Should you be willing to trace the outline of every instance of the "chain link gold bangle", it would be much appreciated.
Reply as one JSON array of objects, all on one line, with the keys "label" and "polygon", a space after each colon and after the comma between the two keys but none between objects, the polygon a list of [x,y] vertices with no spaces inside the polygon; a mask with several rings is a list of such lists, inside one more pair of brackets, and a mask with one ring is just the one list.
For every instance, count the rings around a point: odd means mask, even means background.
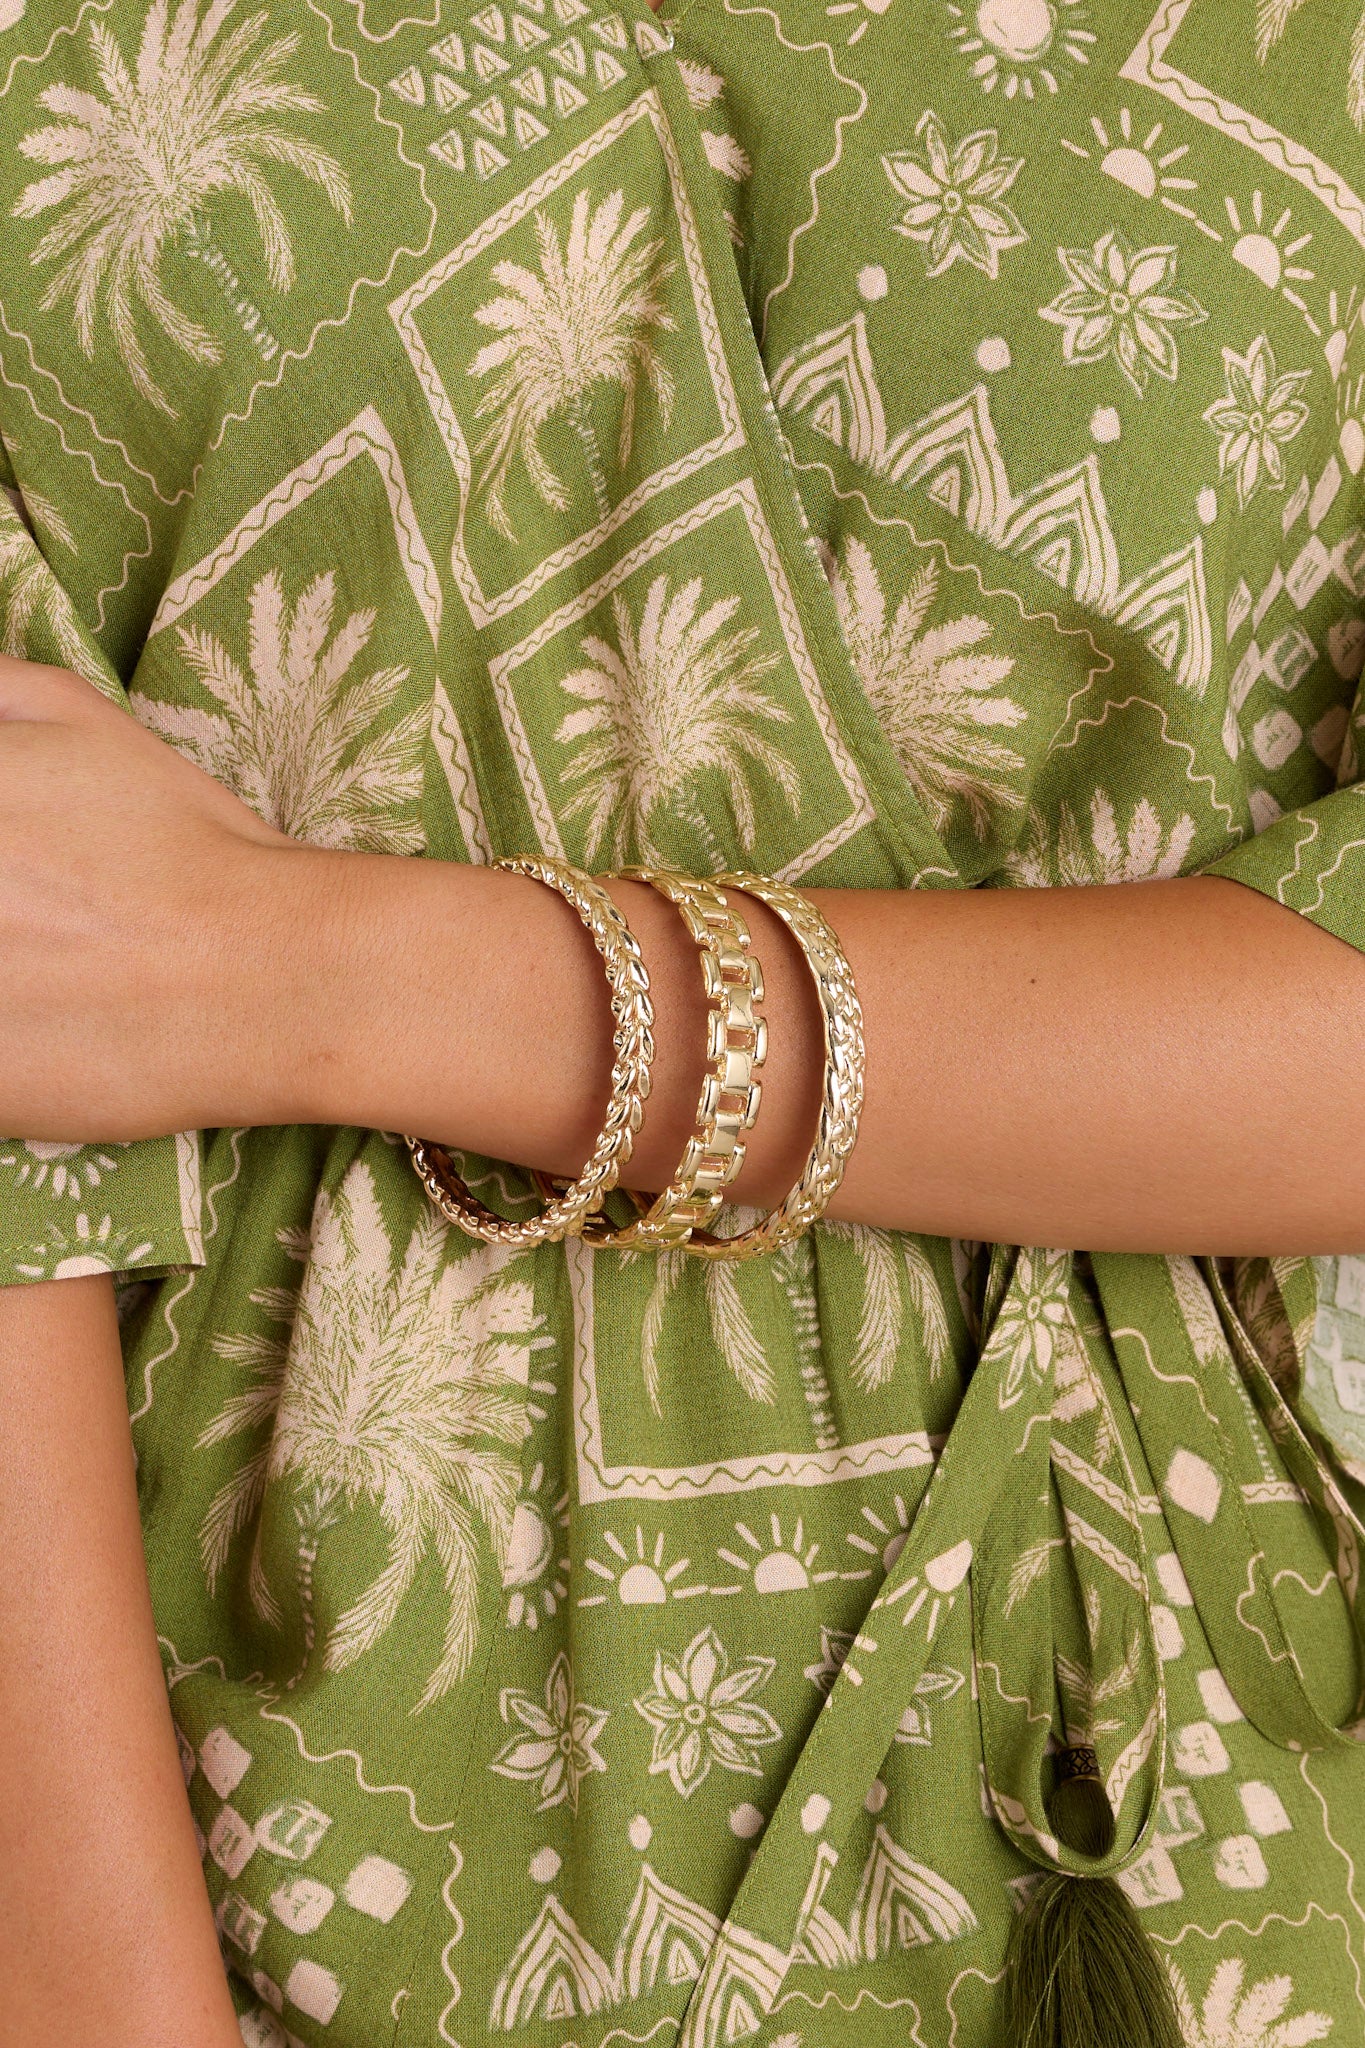
[{"label": "chain link gold bangle", "polygon": [[521,1222],[500,1217],[475,1197],[455,1171],[447,1148],[428,1140],[405,1139],[428,1196],[446,1219],[482,1241],[520,1248],[577,1234],[620,1179],[642,1121],[654,1054],[653,1013],[646,970],[634,935],[604,887],[566,862],[539,856],[498,860],[497,869],[529,876],[556,890],[577,911],[603,961],[610,982],[615,1054],[608,1114],[592,1155],[578,1177],[551,1199],[539,1215]]},{"label": "chain link gold bangle", "polygon": [[750,952],[750,934],[744,920],[714,883],[647,868],[626,870],[622,878],[646,882],[678,908],[698,949],[709,1003],[707,1061],[694,1132],[671,1182],[638,1219],[618,1228],[600,1215],[587,1218],[581,1235],[596,1248],[662,1250],[682,1245],[694,1230],[713,1221],[745,1155],[745,1136],[756,1120],[762,1090],[757,1071],[766,1056],[767,1026],[754,1010],[763,993],[761,968]]},{"label": "chain link gold bangle", "polygon": [[783,884],[752,874],[728,873],[712,878],[723,891],[736,890],[758,897],[781,918],[801,946],[821,1003],[826,1057],[823,1093],[816,1138],[801,1176],[782,1203],[751,1228],[724,1240],[705,1230],[694,1231],[685,1244],[688,1251],[710,1259],[739,1261],[765,1254],[805,1232],[824,1211],[840,1183],[855,1142],[864,1092],[865,1046],[862,1013],[850,965],[830,925],[805,897]]}]

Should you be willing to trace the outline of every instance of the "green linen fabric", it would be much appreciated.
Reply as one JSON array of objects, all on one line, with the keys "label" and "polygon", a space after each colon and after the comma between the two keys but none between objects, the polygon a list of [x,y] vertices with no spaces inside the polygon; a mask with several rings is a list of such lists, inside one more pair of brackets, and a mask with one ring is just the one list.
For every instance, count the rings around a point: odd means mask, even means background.
[{"label": "green linen fabric", "polygon": [[[324,845],[461,861],[538,848],[602,869],[630,857],[865,887],[1099,885],[1215,868],[1364,946],[1359,676],[1365,651],[1365,25],[1325,0],[687,0],[670,21],[600,0],[0,0],[1,646],[79,669],[287,832]],[[1362,2037],[1365,1951],[1360,1544],[1365,1452],[1365,1261],[1144,1259],[963,1243],[835,1225],[742,1270],[552,1246],[508,1256],[446,1230],[391,1133],[308,1128],[218,1131],[132,1147],[0,1146],[0,1279],[116,1271],[156,1615],[208,1881],[250,2048],[758,2042],[764,2048],[994,2048],[1004,2029],[1003,1950],[1016,1908],[1042,1869],[1115,1870],[1169,1971],[1189,2048],[1279,2048]],[[1118,1821],[1113,1855],[1089,1866],[1050,1836],[1044,1802],[1056,1740],[1093,1742]],[[471,1157],[469,1179],[515,1214],[531,1206],[524,1175]]]}]

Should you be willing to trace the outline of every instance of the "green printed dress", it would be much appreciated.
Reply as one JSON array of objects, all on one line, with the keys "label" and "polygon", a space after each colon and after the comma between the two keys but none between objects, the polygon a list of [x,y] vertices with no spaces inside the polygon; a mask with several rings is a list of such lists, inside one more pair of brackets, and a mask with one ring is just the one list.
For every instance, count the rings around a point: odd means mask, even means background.
[{"label": "green printed dress", "polygon": [[[464,861],[538,847],[600,870],[634,857],[866,888],[1111,884],[1213,868],[1365,948],[1365,333],[1365,23],[1347,0],[685,0],[670,21],[621,0],[0,0],[0,646],[76,667],[281,828],[322,845]],[[392,1133],[229,1129],[131,1147],[0,1144],[0,1278],[117,1272],[158,1626],[207,1877],[250,2046],[996,2048],[1007,1931],[1040,1870],[1114,1868],[1169,1972],[1189,2048],[1345,2048],[1365,2033],[1365,1757],[1360,1756],[1365,1262],[1088,1256],[831,1226],[743,1269],[553,1246],[509,1257],[443,1226]],[[1089,1867],[1048,1832],[1049,1748],[1093,1743],[1118,1823],[1113,1856]],[[513,1167],[469,1159],[469,1179],[515,1214],[531,1199]],[[1344,1115],[1361,1077],[1322,1072]]]}]

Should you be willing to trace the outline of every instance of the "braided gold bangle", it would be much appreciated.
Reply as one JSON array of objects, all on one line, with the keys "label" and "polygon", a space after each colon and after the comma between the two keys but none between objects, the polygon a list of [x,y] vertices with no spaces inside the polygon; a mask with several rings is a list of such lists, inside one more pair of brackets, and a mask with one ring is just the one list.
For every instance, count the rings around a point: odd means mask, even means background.
[{"label": "braided gold bangle", "polygon": [[710,1259],[739,1261],[759,1256],[804,1233],[824,1211],[840,1183],[855,1142],[864,1092],[865,1046],[862,1013],[850,965],[830,925],[806,898],[786,885],[755,875],[734,872],[712,878],[721,889],[741,891],[759,898],[781,918],[801,946],[821,1003],[826,1057],[822,1101],[815,1141],[800,1177],[783,1202],[752,1227],[731,1238],[718,1238],[706,1230],[694,1231],[685,1244],[688,1251]]},{"label": "braided gold bangle", "polygon": [[591,1157],[576,1179],[554,1195],[540,1215],[518,1222],[501,1217],[477,1199],[455,1172],[447,1148],[428,1140],[405,1139],[429,1198],[446,1219],[485,1242],[520,1248],[580,1233],[585,1222],[617,1184],[642,1121],[654,1054],[653,1017],[648,978],[637,944],[624,918],[602,885],[563,861],[540,856],[497,860],[497,869],[529,876],[556,890],[578,913],[604,963],[610,981],[615,1053],[607,1118]]},{"label": "braided gold bangle", "polygon": [[756,1120],[762,1088],[756,1074],[766,1055],[767,1030],[753,1008],[763,995],[761,968],[750,952],[750,935],[745,921],[714,884],[648,868],[626,870],[622,878],[647,882],[678,908],[699,951],[709,1003],[706,1067],[695,1125],[673,1180],[638,1219],[618,1228],[600,1215],[587,1218],[581,1235],[596,1248],[664,1250],[683,1244],[694,1229],[712,1222],[745,1157],[745,1136]]}]

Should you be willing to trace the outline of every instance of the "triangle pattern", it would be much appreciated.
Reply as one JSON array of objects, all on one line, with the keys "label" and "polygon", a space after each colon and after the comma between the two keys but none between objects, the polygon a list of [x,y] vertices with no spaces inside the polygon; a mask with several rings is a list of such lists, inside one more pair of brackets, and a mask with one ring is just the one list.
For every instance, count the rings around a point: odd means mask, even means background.
[{"label": "triangle pattern", "polygon": [[580,77],[586,77],[586,54],[580,40],[574,36],[570,36],[551,48],[549,56],[562,69]]},{"label": "triangle pattern", "polygon": [[472,53],[474,68],[480,79],[486,82],[510,69],[508,61],[493,49],[483,44],[475,44]]},{"label": "triangle pattern", "polygon": [[473,138],[472,153],[474,167],[481,180],[486,180],[508,164],[508,157],[484,136]]},{"label": "triangle pattern", "polygon": [[415,106],[424,106],[426,97],[425,84],[422,73],[417,65],[413,64],[388,81],[389,89],[406,102]]},{"label": "triangle pattern", "polygon": [[513,132],[518,143],[523,149],[530,147],[548,135],[548,128],[526,108],[519,106],[512,109]]},{"label": "triangle pattern", "polygon": [[548,103],[548,95],[543,73],[537,66],[532,66],[512,81],[512,90],[529,105],[545,108]]},{"label": "triangle pattern", "polygon": [[444,112],[460,106],[470,98],[469,91],[447,73],[438,70],[432,76],[432,92],[435,103]]},{"label": "triangle pattern", "polygon": [[548,41],[548,31],[535,22],[522,15],[518,14],[512,18],[512,37],[518,48],[527,51]]},{"label": "triangle pattern", "polygon": [[625,68],[608,50],[594,52],[594,70],[599,90],[607,90],[626,76]]},{"label": "triangle pattern", "polygon": [[479,13],[470,17],[471,25],[482,35],[494,41],[505,42],[507,35],[505,19],[499,6],[493,5],[485,8]]},{"label": "triangle pattern", "polygon": [[428,53],[451,70],[462,72],[467,69],[464,45],[460,36],[454,33],[450,33],[431,45]]},{"label": "triangle pattern", "polygon": [[553,82],[553,96],[557,113],[561,118],[565,118],[587,104],[586,95],[566,78],[556,78]]},{"label": "triangle pattern", "polygon": [[453,127],[428,146],[429,153],[448,168],[457,172],[465,171],[466,163],[463,139],[457,130]]},{"label": "triangle pattern", "polygon": [[621,52],[625,52],[629,46],[624,24],[619,16],[609,15],[592,25],[592,33],[604,42]]},{"label": "triangle pattern", "polygon": [[469,109],[469,118],[475,121],[490,134],[499,137],[504,137],[507,132],[506,112],[501,99],[491,94],[486,100]]},{"label": "triangle pattern", "polygon": [[566,26],[589,15],[590,9],[585,0],[553,0],[554,13],[562,26]]}]

